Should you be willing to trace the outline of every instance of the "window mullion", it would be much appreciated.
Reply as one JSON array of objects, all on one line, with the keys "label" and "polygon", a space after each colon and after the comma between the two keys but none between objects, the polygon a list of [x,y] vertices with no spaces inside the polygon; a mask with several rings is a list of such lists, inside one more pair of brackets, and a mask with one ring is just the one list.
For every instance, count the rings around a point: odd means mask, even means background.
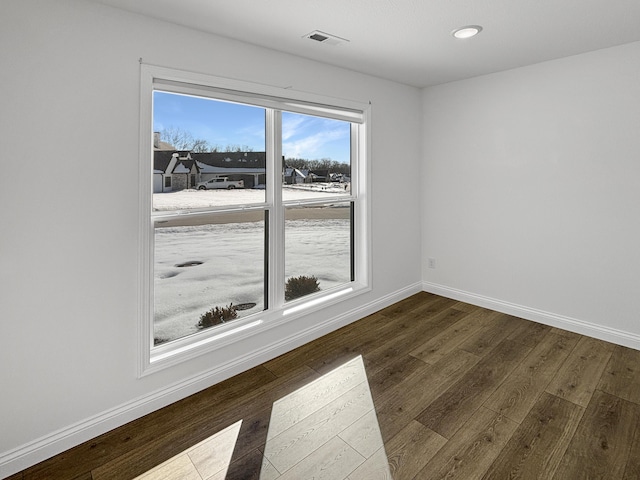
[{"label": "window mullion", "polygon": [[271,309],[278,309],[282,307],[284,296],[284,210],[282,206],[282,183],[283,179],[282,168],[282,135],[281,112],[277,110],[266,109],[266,156],[268,168],[267,183],[267,202],[270,210],[269,233],[269,248],[267,253],[269,257],[269,282],[268,301]]}]

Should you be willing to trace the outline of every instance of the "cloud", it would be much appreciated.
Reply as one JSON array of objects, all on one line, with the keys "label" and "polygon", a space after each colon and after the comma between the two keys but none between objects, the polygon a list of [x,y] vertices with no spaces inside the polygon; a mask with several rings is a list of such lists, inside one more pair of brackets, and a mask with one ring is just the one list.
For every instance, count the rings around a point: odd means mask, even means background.
[{"label": "cloud", "polygon": [[328,145],[345,137],[348,132],[345,132],[344,129],[334,129],[330,130],[323,130],[319,132],[289,141],[282,141],[283,152],[286,157],[295,158],[305,158],[309,159],[324,158],[332,158],[331,152],[335,149],[329,148]]},{"label": "cloud", "polygon": [[341,157],[349,157],[348,141],[345,145],[344,140],[349,138],[350,132],[350,124],[346,122],[320,117],[284,112],[282,118],[282,149],[285,156],[291,158],[305,158],[309,159],[330,158],[345,161]]},{"label": "cloud", "polygon": [[309,119],[300,115],[288,114],[284,114],[282,121],[282,137],[283,141],[285,141],[292,137],[296,136],[301,129],[308,126]]}]

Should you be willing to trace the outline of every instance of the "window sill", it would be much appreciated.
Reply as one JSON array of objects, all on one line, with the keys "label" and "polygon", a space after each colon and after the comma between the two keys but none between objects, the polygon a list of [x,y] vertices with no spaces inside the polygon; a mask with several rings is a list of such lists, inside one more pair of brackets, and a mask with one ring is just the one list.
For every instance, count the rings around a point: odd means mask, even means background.
[{"label": "window sill", "polygon": [[[195,358],[224,347],[244,340],[250,337],[294,321],[318,311],[356,297],[371,290],[369,286],[353,283],[346,286],[338,287],[310,297],[286,303],[281,309],[275,311],[258,313],[222,326],[209,329],[205,332],[196,334],[153,348],[150,354],[149,361],[141,370],[139,377],[143,377]],[[301,332],[295,332],[294,336],[299,336]],[[264,351],[268,350],[269,346],[265,345]],[[323,324],[316,324],[315,328]]]}]

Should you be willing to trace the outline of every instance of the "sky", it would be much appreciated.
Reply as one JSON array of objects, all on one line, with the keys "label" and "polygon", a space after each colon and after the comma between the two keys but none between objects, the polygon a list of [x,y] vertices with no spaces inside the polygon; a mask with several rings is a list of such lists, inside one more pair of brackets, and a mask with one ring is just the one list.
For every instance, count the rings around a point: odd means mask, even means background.
[{"label": "sky", "polygon": [[[216,145],[223,149],[228,145],[248,146],[254,151],[265,151],[265,112],[264,108],[203,98],[155,91],[154,96],[154,131],[172,128],[179,128],[188,132],[195,138],[207,140],[211,145]],[[282,147],[285,158],[303,158],[311,160],[326,158],[343,163],[350,163],[350,124],[347,122],[287,112],[282,113]]]}]

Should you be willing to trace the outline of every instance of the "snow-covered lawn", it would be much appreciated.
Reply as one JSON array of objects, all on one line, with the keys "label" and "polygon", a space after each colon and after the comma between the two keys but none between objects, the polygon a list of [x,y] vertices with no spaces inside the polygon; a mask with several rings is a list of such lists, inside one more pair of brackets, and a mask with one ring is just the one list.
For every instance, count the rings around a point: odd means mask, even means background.
[{"label": "snow-covered lawn", "polygon": [[[153,210],[158,211],[188,209],[216,206],[261,203],[265,201],[265,189],[203,190],[188,189],[174,192],[153,194]],[[335,197],[341,195],[349,194],[349,184],[333,183],[315,183],[285,186],[282,191],[284,201],[291,201],[307,199],[322,199]]]},{"label": "snow-covered lawn", "polygon": [[[216,306],[255,304],[252,308],[237,311],[240,317],[256,313],[264,309],[264,222],[246,222],[209,225],[164,227],[155,229],[155,274],[154,283],[155,307],[154,338],[170,340],[198,332],[197,324],[202,314]],[[350,281],[350,228],[348,218],[330,218],[323,219],[299,219],[286,221],[285,246],[285,276],[314,275],[318,280],[322,290]],[[201,207],[203,199],[215,199],[217,206],[222,200],[232,204],[260,202],[260,190],[226,190],[192,191],[187,190],[168,194],[154,194],[154,207],[169,210]],[[307,198],[310,193],[329,196],[327,192],[315,192],[307,190],[286,189],[293,197],[297,194]]]}]

